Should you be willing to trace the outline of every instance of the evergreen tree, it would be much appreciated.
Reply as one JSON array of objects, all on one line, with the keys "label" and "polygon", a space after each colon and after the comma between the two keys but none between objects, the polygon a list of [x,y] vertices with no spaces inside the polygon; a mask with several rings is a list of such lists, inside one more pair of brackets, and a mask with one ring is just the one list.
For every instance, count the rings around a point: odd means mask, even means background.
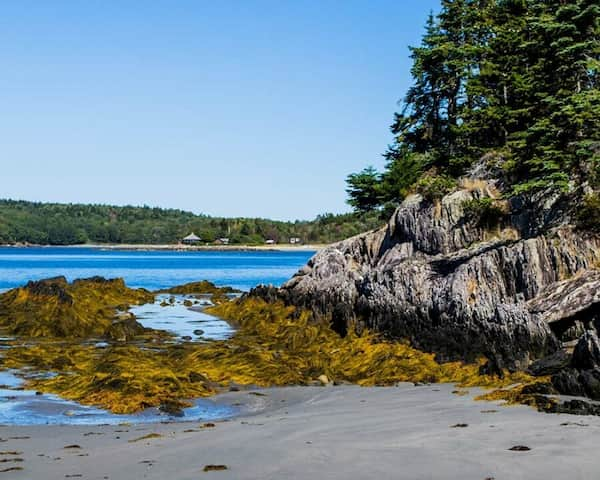
[{"label": "evergreen tree", "polygon": [[[378,192],[379,204],[363,202],[361,208],[377,208],[386,203],[400,201],[418,182],[419,177],[429,171],[444,176],[458,176],[475,160],[491,150],[505,158],[504,167],[514,180],[514,192],[550,186],[567,188],[570,182],[592,181],[600,187],[600,4],[595,0],[441,0],[441,10],[438,16],[429,15],[420,47],[411,48],[413,84],[405,95],[402,111],[396,114],[391,128],[396,140],[386,151],[387,169],[381,174]],[[355,183],[350,192],[354,199],[366,195],[377,189],[371,182]],[[352,174],[347,180],[357,180]]]},{"label": "evergreen tree", "polygon": [[357,211],[363,212],[373,210],[380,204],[380,175],[371,165],[358,173],[349,175],[347,179],[348,188],[346,190],[349,196],[348,203]]}]

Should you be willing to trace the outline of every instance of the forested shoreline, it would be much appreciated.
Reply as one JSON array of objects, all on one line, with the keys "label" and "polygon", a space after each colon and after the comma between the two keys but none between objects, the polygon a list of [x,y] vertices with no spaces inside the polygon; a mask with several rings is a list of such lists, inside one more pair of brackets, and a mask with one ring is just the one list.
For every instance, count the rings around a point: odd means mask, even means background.
[{"label": "forested shoreline", "polygon": [[288,222],[257,218],[225,218],[200,215],[181,210],[148,207],[46,203],[10,200],[0,200],[0,244],[76,245],[89,243],[98,244],[170,244],[179,242],[183,237],[193,232],[200,237],[202,243],[212,243],[221,238],[228,238],[230,244],[263,244],[269,239],[279,243],[288,243],[291,238],[299,238],[301,243],[330,243],[376,227],[381,223],[376,214],[324,214],[311,221],[293,221]]}]

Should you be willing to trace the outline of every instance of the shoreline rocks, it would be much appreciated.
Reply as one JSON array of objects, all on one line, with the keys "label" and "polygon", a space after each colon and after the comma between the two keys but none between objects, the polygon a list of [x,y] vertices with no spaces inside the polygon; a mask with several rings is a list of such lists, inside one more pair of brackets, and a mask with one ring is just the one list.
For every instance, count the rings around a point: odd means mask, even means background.
[{"label": "shoreline rocks", "polygon": [[[328,322],[342,335],[350,329],[372,329],[390,338],[408,339],[415,348],[435,353],[439,361],[463,360],[471,362],[484,355],[490,362],[482,369],[487,373],[499,373],[502,369],[525,370],[535,361],[550,356],[549,364],[537,370],[558,375],[570,367],[579,374],[584,366],[595,374],[586,373],[582,388],[572,378],[559,380],[555,383],[563,393],[596,391],[596,377],[600,397],[600,368],[592,335],[600,325],[600,237],[576,229],[573,225],[574,194],[549,191],[502,200],[501,182],[475,177],[462,179],[461,189],[432,202],[416,194],[407,197],[384,227],[337,243],[319,252],[291,279],[279,289],[261,286],[253,290],[250,295],[310,309],[319,320]],[[495,224],[482,226],[473,215],[469,205],[498,204],[499,215]],[[589,348],[579,348],[578,359],[573,366],[570,357],[573,346],[585,338]]]}]

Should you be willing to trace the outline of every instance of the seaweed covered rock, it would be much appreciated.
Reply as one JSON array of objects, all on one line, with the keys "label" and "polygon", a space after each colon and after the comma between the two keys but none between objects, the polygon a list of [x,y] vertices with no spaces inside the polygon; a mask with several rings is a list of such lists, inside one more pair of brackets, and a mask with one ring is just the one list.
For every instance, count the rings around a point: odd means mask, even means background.
[{"label": "seaweed covered rock", "polygon": [[239,326],[234,337],[226,341],[175,344],[171,342],[155,343],[116,344],[100,350],[88,344],[76,345],[63,342],[40,342],[33,346],[16,345],[5,351],[0,363],[5,368],[33,367],[39,371],[56,373],[51,376],[37,375],[28,379],[27,387],[38,390],[55,393],[69,399],[106,408],[118,413],[132,412],[148,407],[159,407],[170,414],[181,414],[181,408],[189,404],[189,398],[211,395],[230,385],[272,386],[325,384],[350,382],[362,385],[392,385],[398,382],[455,382],[470,386],[507,386],[515,383],[537,381],[520,372],[513,374],[504,371],[504,378],[479,375],[479,365],[457,362],[438,364],[432,354],[421,352],[402,342],[389,342],[370,332],[342,337],[325,324],[313,321],[311,313],[277,303],[268,303],[256,298],[246,298],[211,307],[210,313],[233,321]]},{"label": "seaweed covered rock", "polygon": [[[500,182],[474,176],[462,180],[460,189],[437,200],[429,200],[417,194],[407,197],[384,227],[332,245],[319,252],[290,280],[279,289],[259,287],[250,294],[270,300],[282,299],[286,304],[308,308],[320,319],[331,323],[338,332],[367,328],[397,339],[407,339],[418,349],[436,353],[439,360],[473,360],[482,355],[488,358],[491,371],[526,368],[532,361],[554,353],[563,346],[564,334],[578,336],[597,313],[599,272],[591,273],[600,260],[600,238],[596,235],[579,231],[571,225],[574,203],[569,195],[552,190],[505,199]],[[489,205],[495,205],[496,222],[480,222],[482,208],[489,213]]]},{"label": "seaweed covered rock", "polygon": [[184,295],[206,296],[210,295],[210,299],[213,304],[219,304],[228,301],[231,295],[241,293],[239,290],[227,286],[225,287],[219,287],[207,280],[201,280],[203,281],[193,282],[182,285],[160,290],[155,293],[164,293]]},{"label": "seaweed covered rock", "polygon": [[205,294],[211,295],[216,294],[221,294],[240,293],[240,291],[230,287],[219,287],[207,280],[203,280],[196,282],[192,282],[164,289],[159,290],[155,293],[164,293],[186,295],[191,295],[196,294],[200,295]]},{"label": "seaweed covered rock", "polygon": [[5,328],[12,334],[35,337],[83,338],[105,336],[127,339],[144,329],[129,315],[119,316],[118,311],[124,312],[132,304],[152,303],[155,297],[145,289],[128,289],[122,279],[107,279],[100,277],[74,280],[71,284],[62,276],[38,281],[31,281],[23,287],[10,290],[0,295],[0,326]]}]

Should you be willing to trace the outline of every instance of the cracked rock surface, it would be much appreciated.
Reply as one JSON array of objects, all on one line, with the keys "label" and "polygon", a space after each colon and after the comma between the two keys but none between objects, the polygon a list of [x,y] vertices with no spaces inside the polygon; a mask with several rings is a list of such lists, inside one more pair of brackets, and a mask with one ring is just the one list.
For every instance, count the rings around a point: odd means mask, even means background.
[{"label": "cracked rock surface", "polygon": [[[533,361],[562,352],[570,356],[577,342],[587,342],[588,348],[575,348],[590,361],[570,366],[577,376],[562,381],[583,391],[586,387],[577,379],[583,375],[600,379],[600,359],[589,338],[600,325],[600,237],[574,229],[571,220],[575,202],[565,194],[549,191],[502,200],[500,188],[493,180],[471,177],[462,181],[463,188],[436,201],[429,201],[417,194],[407,197],[384,227],[329,246],[316,254],[299,272],[280,288],[259,287],[250,294],[311,309],[316,317],[330,322],[342,334],[349,328],[370,328],[392,338],[409,339],[416,348],[436,353],[440,361],[460,359],[470,361],[485,355],[492,372],[501,368],[526,369]],[[485,198],[504,205],[505,211],[494,226],[482,227],[465,206]]]}]

